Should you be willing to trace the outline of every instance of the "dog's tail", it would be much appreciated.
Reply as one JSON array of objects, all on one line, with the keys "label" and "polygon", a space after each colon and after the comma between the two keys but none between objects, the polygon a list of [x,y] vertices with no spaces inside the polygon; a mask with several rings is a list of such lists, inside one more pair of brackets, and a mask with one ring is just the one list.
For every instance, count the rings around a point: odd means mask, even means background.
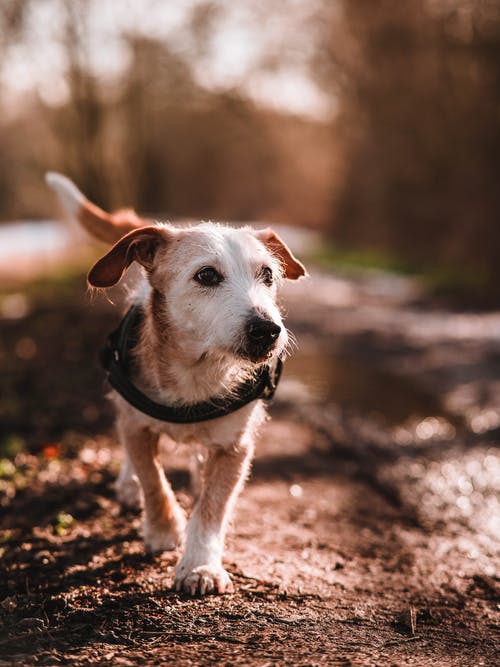
[{"label": "dog's tail", "polygon": [[129,232],[152,223],[147,220],[140,218],[132,209],[123,209],[110,214],[106,212],[88,200],[72,181],[64,175],[54,172],[47,172],[46,177],[46,183],[52,188],[59,198],[64,208],[71,217],[76,220],[94,237],[104,242],[113,244]]}]

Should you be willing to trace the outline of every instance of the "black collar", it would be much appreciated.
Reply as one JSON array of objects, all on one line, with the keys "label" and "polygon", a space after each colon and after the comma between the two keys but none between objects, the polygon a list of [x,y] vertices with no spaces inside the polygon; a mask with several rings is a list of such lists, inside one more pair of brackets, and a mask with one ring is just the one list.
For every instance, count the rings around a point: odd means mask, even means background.
[{"label": "black collar", "polygon": [[144,316],[143,309],[139,306],[132,306],[126,314],[119,326],[109,337],[107,343],[100,356],[101,363],[108,373],[108,379],[113,388],[134,407],[140,411],[158,420],[182,424],[201,422],[221,417],[233,412],[259,398],[270,400],[273,396],[281,375],[282,359],[277,359],[273,369],[268,365],[262,366],[253,378],[244,382],[238,386],[230,397],[215,397],[207,401],[193,404],[174,406],[165,405],[155,402],[139,390],[128,377],[130,362],[130,351],[138,341],[138,327]]}]

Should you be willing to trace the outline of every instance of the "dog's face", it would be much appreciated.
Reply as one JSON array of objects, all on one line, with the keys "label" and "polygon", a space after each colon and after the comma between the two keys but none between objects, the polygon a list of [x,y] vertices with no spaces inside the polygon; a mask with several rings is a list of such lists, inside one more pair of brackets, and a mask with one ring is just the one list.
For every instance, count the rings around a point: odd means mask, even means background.
[{"label": "dog's face", "polygon": [[174,243],[168,245],[159,256],[154,273],[151,277],[152,284],[164,294],[168,318],[198,358],[208,354],[232,354],[258,363],[274,352],[281,353],[287,342],[287,336],[276,302],[276,288],[283,275],[280,263],[250,231],[203,225],[180,233]]},{"label": "dog's face", "polygon": [[161,297],[152,303],[166,312],[158,313],[159,321],[168,322],[169,336],[174,336],[177,347],[184,348],[192,359],[233,356],[256,364],[282,353],[289,339],[276,302],[277,287],[284,278],[296,279],[307,272],[277,235],[271,230],[236,229],[207,223],[191,228],[148,227],[132,232],[119,241],[89,272],[89,283],[98,287],[106,287],[116,283],[130,263],[135,260],[144,266],[153,290]]}]

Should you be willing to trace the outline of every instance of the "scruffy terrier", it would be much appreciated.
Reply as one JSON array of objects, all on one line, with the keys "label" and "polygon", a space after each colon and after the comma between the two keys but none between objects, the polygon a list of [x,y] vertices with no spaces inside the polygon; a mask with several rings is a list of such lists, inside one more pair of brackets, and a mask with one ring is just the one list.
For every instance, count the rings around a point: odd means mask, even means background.
[{"label": "scruffy terrier", "polygon": [[[232,582],[222,563],[225,532],[231,509],[250,469],[256,432],[266,416],[265,401],[274,391],[278,371],[289,340],[275,298],[283,279],[295,280],[307,274],[304,267],[272,229],[257,230],[204,223],[182,228],[144,220],[128,209],[108,214],[87,200],[71,181],[61,174],[48,173],[47,182],[55,190],[69,214],[98,239],[115,245],[89,270],[88,283],[95,288],[107,288],[116,284],[133,261],[143,266],[143,280],[134,293],[131,308],[110,340],[104,357],[117,415],[117,430],[126,453],[117,484],[118,497],[124,505],[138,505],[142,494],[144,509],[143,531],[146,548],[154,552],[173,549],[184,543],[184,553],[176,568],[175,589],[192,595],[232,591]],[[165,476],[158,450],[160,435],[179,443],[204,446],[207,451],[199,496],[188,523]]]}]

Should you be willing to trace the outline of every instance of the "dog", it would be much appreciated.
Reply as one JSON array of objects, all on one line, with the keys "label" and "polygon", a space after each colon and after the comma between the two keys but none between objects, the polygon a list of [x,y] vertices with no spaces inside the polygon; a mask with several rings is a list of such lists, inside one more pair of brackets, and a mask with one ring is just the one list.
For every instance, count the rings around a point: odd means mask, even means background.
[{"label": "dog", "polygon": [[[117,432],[126,454],[117,482],[118,499],[125,505],[138,505],[142,489],[143,507],[143,534],[146,549],[153,553],[185,546],[175,572],[174,589],[193,596],[232,591],[232,582],[222,563],[225,533],[233,505],[248,475],[257,431],[266,417],[265,391],[259,392],[263,379],[268,384],[270,370],[286,353],[290,341],[275,298],[283,280],[296,280],[307,275],[305,267],[272,229],[238,228],[207,222],[181,228],[142,219],[129,209],[109,214],[92,204],[67,177],[51,172],[45,178],[71,216],[95,237],[113,246],[94,265],[87,276],[90,287],[106,289],[118,283],[133,261],[142,266],[142,279],[131,300],[135,321],[133,336],[126,340],[127,370],[118,365],[119,347],[112,343],[107,360],[116,373],[110,371]],[[204,446],[206,455],[201,475],[200,492],[188,523],[176,499],[159,458],[159,436],[167,436],[172,442]],[[123,339],[127,321],[118,333]],[[169,411],[163,419],[162,405]],[[168,421],[170,413],[179,421]]]}]

